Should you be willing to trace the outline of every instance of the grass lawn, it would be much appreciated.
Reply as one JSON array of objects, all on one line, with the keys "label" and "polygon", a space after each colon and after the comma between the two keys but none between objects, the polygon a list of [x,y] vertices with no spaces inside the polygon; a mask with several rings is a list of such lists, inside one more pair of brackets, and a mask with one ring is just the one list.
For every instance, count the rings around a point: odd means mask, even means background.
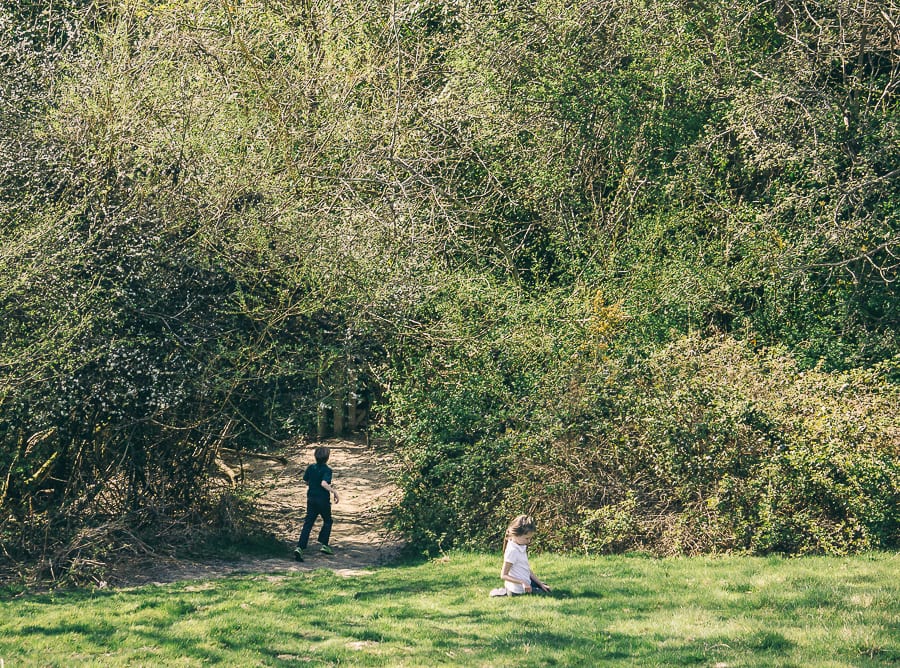
[{"label": "grass lawn", "polygon": [[657,560],[638,556],[592,557],[533,555],[532,567],[557,590],[553,597],[487,598],[488,589],[498,585],[499,555],[453,553],[441,560],[414,562],[374,570],[371,574],[347,578],[325,571],[279,575],[250,575],[121,590],[80,591],[6,597],[0,603],[0,658],[6,667],[98,665],[197,666],[212,664],[251,666],[334,665],[411,666],[453,665],[514,666],[696,665],[701,666],[900,666],[900,555],[883,553],[844,558],[819,557],[795,559],[734,557]]}]

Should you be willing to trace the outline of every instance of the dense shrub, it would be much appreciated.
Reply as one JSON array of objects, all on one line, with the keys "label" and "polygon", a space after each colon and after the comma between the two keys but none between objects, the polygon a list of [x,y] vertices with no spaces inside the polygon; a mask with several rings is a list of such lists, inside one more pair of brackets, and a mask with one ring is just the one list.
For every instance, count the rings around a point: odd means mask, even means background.
[{"label": "dense shrub", "polygon": [[[613,340],[627,328],[618,305],[605,303],[597,294],[579,311],[579,299],[553,297],[529,306],[500,298],[498,290],[461,291],[438,303],[438,316],[456,346],[435,346],[393,387],[394,429],[404,460],[404,499],[396,522],[422,546],[478,545],[495,546],[509,517],[529,511],[541,518],[543,546],[594,552],[638,549],[667,554],[736,550],[795,553],[838,553],[896,546],[900,540],[900,426],[890,417],[897,398],[896,361],[843,373],[801,368],[783,348],[760,349],[728,336],[685,337],[648,356],[630,354]],[[458,307],[480,310],[476,319],[460,321]],[[541,338],[542,326],[554,321],[553,336]],[[481,323],[476,342],[472,322]]]},{"label": "dense shrub", "polygon": [[[243,169],[257,157],[253,146],[221,139],[241,135],[246,117],[238,113],[227,83],[173,76],[173,66],[197,67],[196,44],[185,50],[179,31],[164,32],[170,48],[141,50],[134,46],[160,25],[136,20],[135,5],[110,6],[108,15],[93,11],[93,3],[71,2],[48,8],[42,18],[32,15],[33,3],[0,10],[0,69],[16,76],[3,79],[3,91],[22,104],[18,116],[3,105],[0,126],[0,311],[0,540],[4,562],[49,563],[59,575],[91,549],[93,562],[125,536],[158,536],[161,527],[212,521],[207,509],[217,507],[214,463],[220,448],[268,449],[315,430],[317,405],[330,396],[330,381],[367,342],[357,340],[352,291],[339,291],[314,268],[320,229],[305,224],[295,203],[279,200],[277,179],[248,184]],[[175,3],[155,16],[165,25],[178,24],[179,11],[192,9]],[[232,65],[236,77],[248,66],[239,57]],[[220,22],[209,41],[225,33]]]},{"label": "dense shrub", "polygon": [[[570,13],[552,2],[480,12],[488,3],[466,5],[444,58],[447,83],[425,117],[460,146],[436,164],[437,175],[477,216],[475,224],[451,228],[444,295],[413,312],[420,339],[406,342],[409,364],[391,384],[395,438],[410,459],[405,486],[416,491],[400,520],[416,538],[485,544],[496,538],[510,513],[539,508],[553,529],[544,536],[552,545],[610,550],[643,547],[666,553],[724,549],[835,552],[896,544],[896,516],[887,510],[896,499],[896,430],[887,419],[897,392],[898,111],[892,15],[858,4],[742,2],[683,7],[669,3],[603,3],[586,0]],[[470,303],[472,293],[455,294],[458,275],[473,267],[496,286],[475,299],[483,307],[454,311],[452,302]],[[476,477],[482,461],[503,478],[490,501],[470,492],[461,477]],[[537,349],[504,333],[504,322],[550,343]],[[503,385],[498,359],[519,370],[534,362],[537,372],[514,372],[515,384]],[[603,300],[592,299],[584,285],[602,287]]]},{"label": "dense shrub", "polygon": [[189,515],[208,500],[209,465],[221,445],[263,449],[316,426],[317,412],[360,390],[385,401],[372,415],[381,419],[404,464],[400,526],[422,544],[493,544],[509,516],[526,509],[542,515],[548,544],[583,549],[838,551],[896,544],[896,430],[888,420],[897,391],[900,108],[895,6],[786,0],[727,0],[696,5],[657,0],[398,2],[249,0],[240,3],[62,0],[51,4],[14,0],[0,6],[0,543],[29,557],[115,516],[131,529],[177,507]]},{"label": "dense shrub", "polygon": [[[828,373],[818,369],[802,370],[784,350],[760,349],[727,337],[690,337],[679,341],[640,361],[612,360],[583,373],[578,394],[569,393],[559,412],[561,431],[545,446],[550,454],[535,460],[542,486],[520,478],[515,491],[523,499],[540,499],[541,513],[553,528],[549,543],[591,551],[634,548],[669,554],[727,550],[835,553],[896,546],[900,540],[900,426],[890,416],[898,391],[888,378],[897,369],[895,360],[865,371]],[[560,490],[556,495],[541,494],[548,486]]]},{"label": "dense shrub", "polygon": [[434,321],[428,327],[427,338],[419,341],[416,351],[391,375],[386,434],[399,444],[404,498],[396,514],[397,523],[416,542],[429,545],[480,544],[497,532],[496,522],[514,472],[525,464],[514,448],[518,433],[530,434],[536,426],[528,423],[537,399],[534,393],[549,362],[561,353],[550,330],[566,320],[564,314],[552,312],[558,294],[538,303],[524,302],[503,286],[477,277],[457,277],[419,307]]}]

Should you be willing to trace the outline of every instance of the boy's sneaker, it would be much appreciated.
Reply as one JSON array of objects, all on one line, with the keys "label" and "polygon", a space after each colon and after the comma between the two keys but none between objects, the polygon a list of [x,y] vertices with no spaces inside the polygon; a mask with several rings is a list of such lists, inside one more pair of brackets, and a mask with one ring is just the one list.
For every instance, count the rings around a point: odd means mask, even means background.
[{"label": "boy's sneaker", "polygon": [[329,546],[327,545],[323,545],[320,549],[321,552],[326,554],[329,555],[333,555],[334,553],[333,549]]},{"label": "boy's sneaker", "polygon": [[303,558],[303,553],[301,548],[297,547],[294,551],[294,557],[296,561],[300,561],[301,563],[304,559]]}]

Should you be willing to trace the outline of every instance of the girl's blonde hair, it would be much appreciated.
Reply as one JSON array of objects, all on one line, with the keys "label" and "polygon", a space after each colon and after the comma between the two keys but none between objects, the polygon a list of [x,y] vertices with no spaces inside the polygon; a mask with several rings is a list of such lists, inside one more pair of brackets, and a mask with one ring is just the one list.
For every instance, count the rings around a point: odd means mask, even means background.
[{"label": "girl's blonde hair", "polygon": [[503,552],[505,553],[508,542],[510,538],[530,534],[536,532],[536,524],[532,517],[528,515],[519,515],[513,519],[507,528],[503,544]]}]

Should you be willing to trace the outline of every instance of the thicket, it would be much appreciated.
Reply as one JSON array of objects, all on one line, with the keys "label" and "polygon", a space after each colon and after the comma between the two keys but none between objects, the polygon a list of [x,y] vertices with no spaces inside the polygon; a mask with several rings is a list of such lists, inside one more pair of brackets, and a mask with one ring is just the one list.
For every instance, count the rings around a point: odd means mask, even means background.
[{"label": "thicket", "polygon": [[0,529],[7,558],[65,568],[120,545],[155,539],[173,527],[216,521],[215,459],[222,448],[266,449],[315,428],[316,412],[352,381],[383,398],[372,415],[404,463],[398,525],[422,546],[496,543],[509,515],[531,510],[541,518],[545,546],[592,550],[841,552],[898,543],[897,294],[900,131],[897,8],[894,3],[724,0],[710,3],[666,1],[260,2],[70,0],[60,3],[6,2],[0,12],[0,304]]},{"label": "thicket", "polygon": [[[407,497],[398,521],[426,544],[497,544],[507,516],[526,509],[546,519],[546,544],[592,550],[640,548],[669,553],[735,549],[834,552],[897,545],[898,430],[891,406],[896,394],[897,38],[890,8],[799,3],[692,5],[591,3],[581,14],[547,3],[480,17],[452,62],[458,81],[477,81],[478,99],[501,124],[483,123],[484,193],[494,184],[504,205],[485,217],[516,243],[518,263],[504,267],[519,291],[465,278],[429,303],[449,345],[430,346],[397,378],[395,427],[408,457]],[[507,57],[498,57],[500,40],[513,45]],[[510,257],[500,253],[492,265],[496,273]]]}]

